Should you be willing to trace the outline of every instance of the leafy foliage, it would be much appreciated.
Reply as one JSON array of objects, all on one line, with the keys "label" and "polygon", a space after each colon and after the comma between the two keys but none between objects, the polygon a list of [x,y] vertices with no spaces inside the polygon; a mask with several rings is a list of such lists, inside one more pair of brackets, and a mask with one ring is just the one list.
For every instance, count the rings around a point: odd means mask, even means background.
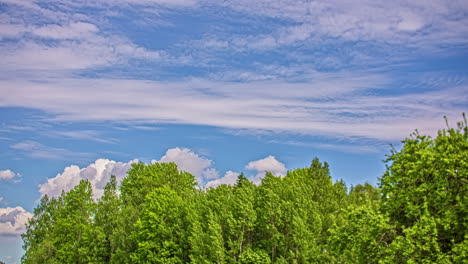
[{"label": "leafy foliage", "polygon": [[391,254],[394,260],[425,262],[447,263],[446,259],[456,259],[457,253],[452,250],[466,245],[466,237],[468,226],[468,130],[466,121],[458,123],[458,127],[439,131],[438,136],[434,139],[414,133],[412,137],[403,141],[405,147],[400,151],[393,150],[387,159],[388,169],[381,179],[382,199],[382,208],[398,231],[398,235],[390,246]]},{"label": "leafy foliage", "polygon": [[258,186],[241,174],[235,185],[221,185],[215,188],[201,189],[197,187],[194,176],[186,172],[179,171],[174,163],[134,164],[119,187],[114,176],[107,184],[103,195],[98,201],[93,200],[89,181],[82,181],[73,189],[56,198],[42,197],[23,235],[25,253],[22,263],[254,263],[258,264],[303,263],[467,263],[468,241],[468,131],[466,121],[457,127],[439,131],[435,139],[415,133],[405,141],[401,150],[393,150],[387,160],[387,170],[380,180],[379,189],[367,183],[351,187],[349,193],[343,181],[332,182],[328,165],[315,158],[309,167],[290,171],[282,178],[267,173]]}]

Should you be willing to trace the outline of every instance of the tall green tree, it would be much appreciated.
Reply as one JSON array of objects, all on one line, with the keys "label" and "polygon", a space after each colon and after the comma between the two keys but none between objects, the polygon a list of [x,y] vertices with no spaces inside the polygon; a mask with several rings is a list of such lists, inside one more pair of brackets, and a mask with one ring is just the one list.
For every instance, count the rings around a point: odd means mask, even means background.
[{"label": "tall green tree", "polygon": [[212,214],[211,219],[207,219],[214,224],[216,229],[221,228],[213,235],[218,238],[216,244],[221,243],[223,244],[223,252],[220,251],[218,245],[213,245],[214,249],[218,248],[217,253],[218,257],[224,255],[223,260],[227,263],[235,263],[235,253],[238,248],[236,241],[238,235],[236,231],[237,222],[232,209],[233,205],[233,186],[223,184],[215,188],[209,188],[206,192],[206,204],[210,214]]},{"label": "tall green tree", "polygon": [[148,164],[139,163],[131,165],[133,166],[127,173],[121,184],[120,189],[121,210],[117,220],[117,227],[114,231],[111,241],[115,249],[112,258],[112,263],[131,263],[131,254],[137,251],[138,245],[137,235],[135,223],[140,219],[141,215],[145,208],[145,200],[148,194],[153,192],[155,189],[167,186],[172,190],[185,199],[191,199],[195,190],[196,182],[194,176],[187,172],[179,171],[175,163],[160,163]]},{"label": "tall green tree", "polygon": [[94,259],[93,262],[98,263],[109,263],[113,254],[115,249],[115,245],[113,245],[112,238],[118,224],[117,220],[120,213],[121,205],[117,190],[117,182],[116,178],[113,174],[106,185],[102,197],[98,200],[95,214],[93,231],[94,235],[92,242],[92,251],[94,255]]},{"label": "tall green tree", "polygon": [[69,192],[63,192],[60,197],[51,199],[47,196],[42,197],[39,206],[35,209],[33,218],[29,220],[26,229],[26,233],[22,235],[24,243],[24,248],[26,252],[22,259],[22,263],[88,263],[93,262],[93,254],[91,248],[91,244],[93,233],[93,221],[95,209],[95,205],[92,195],[92,190],[91,185],[88,180],[83,180]]},{"label": "tall green tree", "polygon": [[188,235],[189,223],[186,221],[187,217],[187,207],[184,199],[168,186],[164,186],[155,189],[154,191],[148,194],[141,217],[136,223],[136,236],[138,243],[136,252],[132,253],[131,258],[135,263],[165,263],[169,264],[188,263]]},{"label": "tall green tree", "polygon": [[253,244],[256,221],[257,215],[255,206],[256,192],[256,186],[242,174],[237,177],[238,178],[237,182],[233,189],[233,196],[232,207],[234,219],[233,224],[234,229],[232,231],[236,234],[233,234],[231,248],[231,254],[236,260],[241,253],[247,248],[251,248]]},{"label": "tall green tree", "polygon": [[[415,262],[433,261],[448,258],[454,258],[458,253],[454,251],[466,244],[466,236],[468,228],[468,132],[466,120],[457,124],[457,128],[450,128],[439,131],[435,139],[415,133],[409,138],[403,141],[403,148],[399,151],[393,150],[387,161],[387,170],[381,179],[380,184],[382,191],[382,210],[389,214],[390,219],[397,227],[399,234],[394,243],[405,246],[392,246],[394,254],[395,261],[401,261],[402,256],[407,256],[404,261],[410,259]],[[405,250],[404,254],[394,248],[401,248]]]},{"label": "tall green tree", "polygon": [[285,214],[284,202],[286,185],[283,182],[283,178],[274,176],[270,173],[266,173],[258,189],[258,208],[257,212],[258,216],[257,227],[258,246],[268,252],[270,259],[275,260],[279,256],[283,255],[284,244],[285,242],[283,233]]},{"label": "tall green tree", "polygon": [[95,203],[93,199],[92,188],[90,182],[86,180],[81,180],[79,184],[63,195],[63,206],[57,209],[57,215],[54,227],[54,237],[53,242],[57,250],[57,258],[63,263],[88,263],[92,254],[90,248],[90,244],[93,234],[92,228],[94,215]]},{"label": "tall green tree", "polygon": [[187,201],[191,204],[188,207],[189,212],[187,215],[187,221],[191,227],[189,240],[190,254],[190,263],[198,264],[199,263],[225,263],[225,256],[224,241],[219,217],[212,210],[209,205],[206,192],[200,190],[192,201]]},{"label": "tall green tree", "polygon": [[[380,212],[380,208],[371,199],[364,203],[364,200],[359,199],[359,204],[350,206],[344,210],[344,216],[343,221],[339,222],[331,229],[328,244],[328,249],[333,263],[379,263],[385,254],[384,253],[395,236],[395,230],[389,222],[388,216]],[[391,261],[388,263],[394,263]]]},{"label": "tall green tree", "polygon": [[45,194],[41,199],[39,205],[34,209],[33,216],[28,222],[26,226],[26,232],[21,235],[23,242],[23,248],[26,252],[22,257],[22,263],[28,264],[41,263],[59,263],[57,256],[57,250],[53,242],[54,239],[55,225],[57,215],[57,211],[63,204],[63,199],[58,199],[50,198]]}]

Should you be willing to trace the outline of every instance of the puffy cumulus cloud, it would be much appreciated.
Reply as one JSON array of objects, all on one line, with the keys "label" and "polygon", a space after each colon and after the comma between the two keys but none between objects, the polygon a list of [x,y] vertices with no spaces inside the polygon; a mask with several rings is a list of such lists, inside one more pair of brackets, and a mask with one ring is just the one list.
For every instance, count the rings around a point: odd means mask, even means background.
[{"label": "puffy cumulus cloud", "polygon": [[219,177],[219,172],[214,168],[207,168],[209,169],[205,169],[202,174],[204,178],[208,180],[213,179],[215,179]]},{"label": "puffy cumulus cloud", "polygon": [[152,162],[172,162],[176,163],[179,169],[183,171],[186,171],[194,175],[201,184],[206,179],[214,179],[219,177],[219,173],[213,167],[212,169],[213,162],[210,160],[200,156],[187,148],[177,148],[179,147],[167,150],[166,154],[158,161],[153,160]]},{"label": "puffy cumulus cloud", "polygon": [[39,185],[39,190],[42,195],[46,194],[53,197],[60,195],[62,191],[69,191],[83,179],[89,180],[93,188],[93,191],[95,198],[99,197],[103,194],[103,190],[111,175],[115,175],[119,183],[121,181],[131,167],[132,164],[137,162],[137,160],[133,160],[126,163],[105,159],[97,159],[95,162],[83,168],[73,165],[66,167],[62,173],[58,173],[56,177],[48,179],[46,183]]},{"label": "puffy cumulus cloud", "polygon": [[9,170],[0,170],[0,180],[5,180],[9,181],[14,179],[15,178],[20,177],[21,175],[12,171],[8,169]]},{"label": "puffy cumulus cloud", "polygon": [[[97,159],[95,162],[83,168],[75,165],[71,165],[66,167],[63,172],[58,174],[54,177],[49,179],[44,183],[39,185],[39,192],[43,195],[47,194],[52,197],[59,196],[64,191],[69,191],[83,179],[89,180],[93,188],[93,193],[95,198],[99,198],[103,194],[104,188],[109,180],[111,175],[115,175],[118,183],[125,177],[132,164],[139,161],[135,159],[125,163],[106,159]],[[193,174],[201,184],[208,180],[217,179],[219,176],[219,172],[210,166],[214,163],[210,160],[202,157],[186,148],[174,148],[168,150],[160,160],[152,160],[152,163],[157,162],[173,162],[177,164],[179,169]]]},{"label": "puffy cumulus cloud", "polygon": [[235,184],[239,175],[239,173],[231,171],[227,171],[225,175],[221,178],[210,181],[205,185],[206,188],[215,187],[220,186],[218,185],[226,184],[231,185]]},{"label": "puffy cumulus cloud", "polygon": [[[279,161],[273,156],[270,155],[266,158],[250,162],[244,168],[248,170],[256,171],[255,175],[248,178],[255,184],[259,184],[261,180],[265,175],[266,172],[270,172],[276,176],[281,176],[285,174],[287,170],[284,164]],[[208,182],[205,186],[206,188],[215,187],[224,184],[232,185],[235,184],[240,173],[232,171],[227,171],[223,177],[212,180]]]},{"label": "puffy cumulus cloud", "polygon": [[271,156],[266,157],[266,158],[250,162],[249,162],[245,168],[248,170],[252,170],[257,172],[257,174],[254,178],[250,179],[255,183],[258,183],[265,174],[266,172],[270,172],[274,175],[276,176],[280,176],[285,174],[287,170],[284,164],[279,161],[273,156],[269,155]]},{"label": "puffy cumulus cloud", "polygon": [[0,235],[19,235],[25,231],[25,225],[30,217],[34,216],[21,207],[16,207],[14,208],[0,208]]}]

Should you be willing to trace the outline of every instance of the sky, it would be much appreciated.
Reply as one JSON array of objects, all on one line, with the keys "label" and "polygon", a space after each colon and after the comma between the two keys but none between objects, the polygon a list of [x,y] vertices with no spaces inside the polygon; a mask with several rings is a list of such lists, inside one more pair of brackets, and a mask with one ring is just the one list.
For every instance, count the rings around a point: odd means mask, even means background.
[{"label": "sky", "polygon": [[95,1],[73,0],[0,0],[0,261],[17,264],[22,253],[20,234],[42,195],[58,196],[62,190],[69,190],[82,179],[90,180],[97,200],[106,182],[113,173],[120,181],[134,162],[174,162],[194,175],[202,188],[234,183],[240,172],[258,184],[267,170],[280,177],[289,170],[309,166],[314,156],[329,163],[333,180],[343,179],[349,186],[367,182],[376,185],[385,168],[385,155],[390,153],[391,145],[401,148],[401,141],[417,129],[421,134],[436,135],[438,129],[447,127],[444,116],[452,127],[468,109],[468,2],[463,0],[362,1],[340,0],[315,1],[297,0],[223,0],[107,0]]}]

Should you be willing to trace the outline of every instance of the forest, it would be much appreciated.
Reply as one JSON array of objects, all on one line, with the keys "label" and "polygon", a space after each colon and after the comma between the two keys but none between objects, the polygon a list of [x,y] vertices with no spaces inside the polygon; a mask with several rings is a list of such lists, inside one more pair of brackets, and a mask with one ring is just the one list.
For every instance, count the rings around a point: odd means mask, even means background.
[{"label": "forest", "polygon": [[193,175],[179,170],[174,163],[135,164],[119,185],[113,176],[107,184],[103,196],[94,201],[91,184],[85,179],[72,189],[55,198],[43,196],[27,225],[26,232],[22,235],[24,252],[22,263],[197,263],[254,263],[258,264],[279,263],[468,263],[468,126],[465,118],[457,127],[441,129],[435,137],[420,135],[417,131],[404,140],[400,149],[392,148],[385,161],[386,171],[378,180],[378,187],[365,183],[349,187],[341,180],[333,181],[327,163],[314,158],[309,167],[288,171],[285,176],[278,177],[268,173],[257,186],[241,174],[234,185],[223,185],[213,188],[199,188]]}]

